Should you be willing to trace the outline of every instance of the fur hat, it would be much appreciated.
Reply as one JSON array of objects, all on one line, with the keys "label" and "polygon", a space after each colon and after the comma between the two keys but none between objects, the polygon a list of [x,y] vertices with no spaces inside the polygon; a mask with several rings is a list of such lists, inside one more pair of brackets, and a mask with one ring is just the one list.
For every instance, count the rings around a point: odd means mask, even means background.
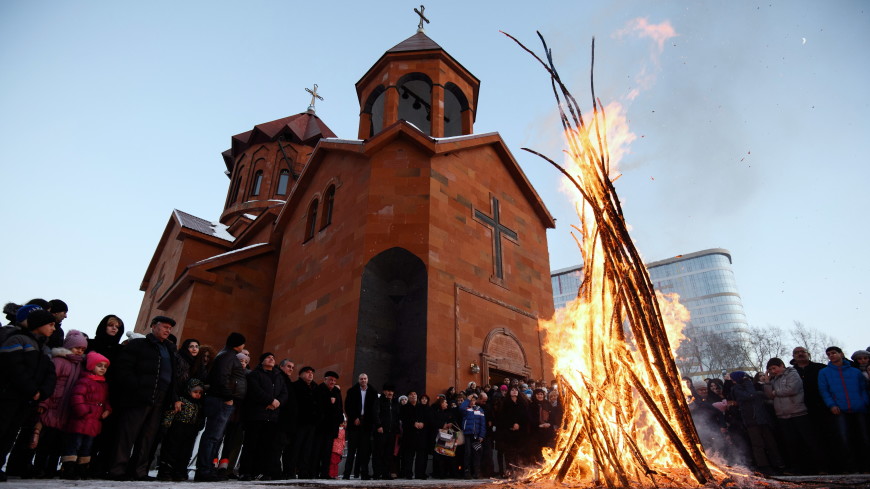
[{"label": "fur hat", "polygon": [[43,310],[40,306],[32,304],[18,307],[15,316],[15,322],[20,325],[23,321],[27,320],[30,313],[36,310]]},{"label": "fur hat", "polygon": [[105,362],[107,366],[111,363],[105,356],[95,351],[92,351],[87,354],[86,359],[86,371],[92,372],[98,363]]},{"label": "fur hat", "polygon": [[245,337],[241,334],[237,332],[233,332],[228,335],[226,342],[226,348],[231,349],[244,345],[246,341]]},{"label": "fur hat", "polygon": [[31,331],[50,323],[55,323],[56,321],[55,317],[49,312],[43,309],[36,309],[29,313],[27,317],[27,328]]},{"label": "fur hat", "polygon": [[236,356],[240,361],[245,360],[249,362],[250,364],[250,356],[244,353],[240,352],[236,354]]},{"label": "fur hat", "polygon": [[86,348],[88,345],[88,341],[85,337],[83,333],[74,329],[69,330],[63,343],[63,347],[70,350],[77,347],[82,347]]},{"label": "fur hat", "polygon": [[146,336],[140,333],[137,333],[133,331],[130,331],[126,333],[126,335],[130,341],[131,340],[145,338]]}]

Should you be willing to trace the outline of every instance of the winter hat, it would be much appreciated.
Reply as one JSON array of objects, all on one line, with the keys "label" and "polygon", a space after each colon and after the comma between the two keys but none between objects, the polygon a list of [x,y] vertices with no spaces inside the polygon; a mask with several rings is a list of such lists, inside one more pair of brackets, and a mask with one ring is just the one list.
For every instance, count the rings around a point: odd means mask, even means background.
[{"label": "winter hat", "polygon": [[734,382],[739,383],[745,378],[749,375],[744,371],[735,371],[730,374],[731,378]]},{"label": "winter hat", "polygon": [[499,388],[500,391],[503,392],[507,392],[508,388],[507,385],[501,385]]},{"label": "winter hat", "polygon": [[265,352],[259,356],[259,363],[261,363],[262,364],[265,359],[270,356],[272,356],[274,359],[274,354],[270,352]]},{"label": "winter hat", "polygon": [[298,374],[302,375],[301,374],[309,371],[314,372],[315,370],[313,367],[309,366],[305,366],[300,370],[299,370]]},{"label": "winter hat", "polygon": [[43,310],[40,306],[32,304],[28,305],[22,306],[16,311],[15,321],[19,324],[28,319],[30,313],[36,310]]},{"label": "winter hat", "polygon": [[35,309],[27,317],[28,326],[26,327],[31,331],[50,323],[54,323],[57,321],[52,314],[43,309]]},{"label": "winter hat", "polygon": [[77,347],[82,347],[86,348],[88,346],[88,342],[83,333],[77,330],[72,329],[68,331],[67,335],[63,343],[63,347],[70,350]]},{"label": "winter hat", "polygon": [[130,341],[131,340],[145,338],[146,336],[142,334],[131,331],[130,331],[126,333],[126,335]]},{"label": "winter hat", "polygon": [[52,313],[65,312],[69,311],[68,305],[62,300],[58,299],[54,299],[49,302],[49,308]]},{"label": "winter hat", "polygon": [[92,351],[87,354],[86,359],[86,371],[93,371],[95,367],[98,363],[105,362],[107,366],[111,363],[105,356],[95,351]]},{"label": "winter hat", "polygon": [[237,332],[231,332],[227,338],[226,342],[226,346],[229,350],[240,346],[246,343],[245,337],[241,334]]},{"label": "winter hat", "polygon": [[245,360],[249,362],[250,362],[250,358],[249,355],[240,352],[239,354],[238,352],[236,356],[240,361]]},{"label": "winter hat", "polygon": [[870,353],[866,350],[857,350],[851,355],[851,359],[857,361],[857,357],[870,357]]}]

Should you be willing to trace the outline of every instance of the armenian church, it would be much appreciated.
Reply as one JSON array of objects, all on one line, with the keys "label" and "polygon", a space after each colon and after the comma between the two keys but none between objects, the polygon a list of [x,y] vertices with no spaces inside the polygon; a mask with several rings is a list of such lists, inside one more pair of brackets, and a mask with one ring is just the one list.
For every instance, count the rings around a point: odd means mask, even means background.
[{"label": "armenian church", "polygon": [[175,209],[170,217],[139,287],[145,293],[135,330],[143,333],[154,315],[168,315],[178,322],[173,332],[180,341],[191,336],[219,348],[232,330],[245,334],[253,359],[265,351],[317,369],[317,375],[332,369],[348,380],[365,371],[376,387],[388,381],[396,384],[398,392],[436,390],[473,381],[483,384],[509,377],[552,378],[552,363],[543,350],[538,321],[553,316],[553,304],[546,230],[555,226],[552,217],[498,133],[474,134],[480,81],[422,31],[422,21],[417,33],[386,51],[357,82],[359,127],[356,139],[338,138],[315,113],[316,84],[308,111],[258,125],[231,138],[231,147],[222,154],[229,182],[225,205],[217,223]]}]

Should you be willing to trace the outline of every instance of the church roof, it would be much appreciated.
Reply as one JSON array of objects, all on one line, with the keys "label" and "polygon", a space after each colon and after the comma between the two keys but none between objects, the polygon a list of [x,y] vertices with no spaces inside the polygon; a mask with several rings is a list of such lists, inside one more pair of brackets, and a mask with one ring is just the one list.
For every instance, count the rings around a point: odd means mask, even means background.
[{"label": "church roof", "polygon": [[234,241],[235,237],[227,231],[227,226],[220,223],[211,222],[176,209],[175,208],[174,213],[176,218],[182,227],[196,231],[200,233],[230,242]]},{"label": "church roof", "polygon": [[253,145],[277,140],[279,136],[283,135],[293,142],[314,145],[320,139],[326,137],[336,137],[335,133],[311,110],[280,119],[255,125],[253,129],[236,135],[231,138],[232,147],[222,153],[228,170],[232,171],[237,156]]},{"label": "church roof", "polygon": [[436,43],[423,32],[417,32],[417,33],[388,50],[387,53],[413,51],[436,50],[444,50],[441,46]]}]

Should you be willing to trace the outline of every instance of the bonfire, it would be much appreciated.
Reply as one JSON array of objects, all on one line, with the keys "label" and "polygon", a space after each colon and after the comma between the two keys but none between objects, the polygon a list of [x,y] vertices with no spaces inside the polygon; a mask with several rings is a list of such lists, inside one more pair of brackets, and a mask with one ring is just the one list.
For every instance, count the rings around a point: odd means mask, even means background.
[{"label": "bonfire", "polygon": [[[577,300],[552,320],[540,325],[546,333],[546,350],[553,356],[564,403],[565,415],[554,449],[545,451],[545,464],[525,475],[530,481],[551,480],[573,484],[602,484],[608,487],[693,487],[720,482],[728,476],[706,458],[692,421],[674,357],[676,340],[689,313],[672,297],[657,296],[641,258],[630,237],[613,183],[616,177],[611,174],[604,107],[595,95],[594,80],[591,76],[592,114],[584,118],[580,106],[562,82],[544,38],[539,34],[545,53],[544,60],[511,36],[507,35],[538,60],[550,75],[567,145],[565,167],[538,152],[522,148],[544,158],[561,171],[578,193],[577,211],[581,222],[574,235],[583,256],[583,278]],[[592,48],[594,69],[594,38]]]}]

